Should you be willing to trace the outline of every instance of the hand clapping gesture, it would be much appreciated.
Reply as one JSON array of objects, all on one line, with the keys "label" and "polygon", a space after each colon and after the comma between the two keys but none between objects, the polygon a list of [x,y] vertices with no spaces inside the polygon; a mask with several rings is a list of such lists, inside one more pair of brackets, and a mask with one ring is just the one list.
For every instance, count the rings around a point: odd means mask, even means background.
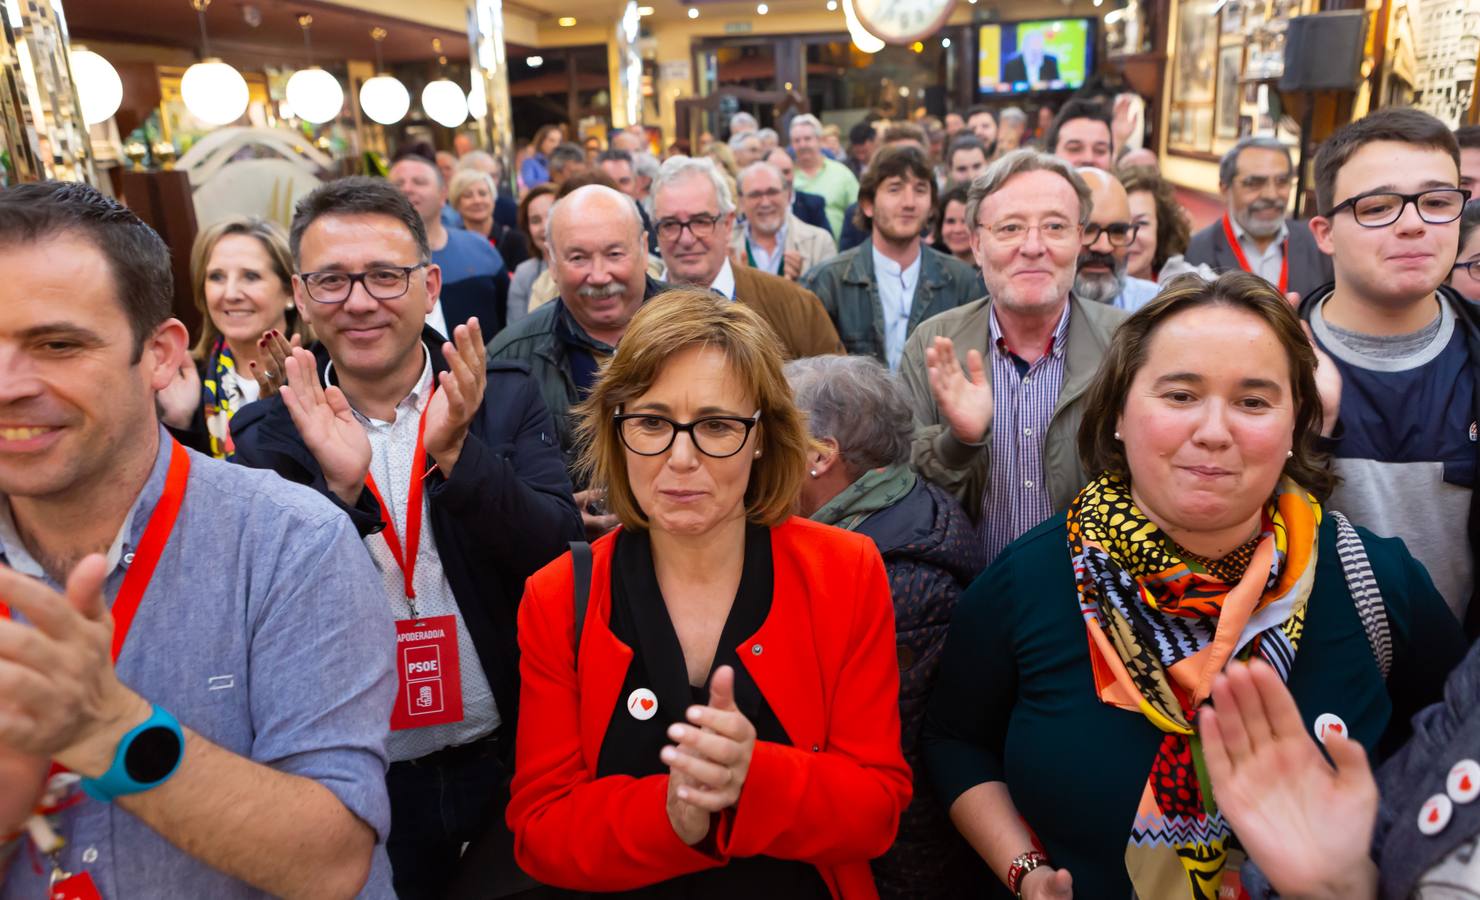
[{"label": "hand clapping gesture", "polygon": [[1328,735],[1324,744],[1335,767],[1327,763],[1308,732],[1289,690],[1270,666],[1258,660],[1247,665],[1235,662],[1212,682],[1213,707],[1204,708],[1198,721],[1215,800],[1247,851],[1282,897],[1362,898],[1376,896],[1376,871],[1368,854],[1378,808],[1378,790],[1361,745],[1341,735]]},{"label": "hand clapping gesture", "polygon": [[710,815],[737,805],[746,778],[756,742],[756,733],[752,724],[737,708],[734,699],[734,669],[723,665],[713,674],[709,706],[691,706],[686,714],[690,725],[676,723],[669,728],[668,735],[675,744],[662,749],[661,760],[670,767],[667,813],[676,834],[689,845],[697,844],[708,834]]},{"label": "hand clapping gesture", "polygon": [[321,385],[313,355],[304,349],[294,347],[284,361],[287,383],[281,387],[282,399],[305,443],[322,469],[329,489],[345,503],[352,506],[357,502],[370,468],[371,446],[362,426],[354,416],[347,398],[336,385],[325,388]]},{"label": "hand clapping gesture", "polygon": [[293,350],[302,346],[300,335],[295,334],[289,339],[285,340],[282,334],[274,329],[264,333],[258,344],[263,359],[261,365],[254,361],[249,364],[249,369],[259,386],[259,399],[266,399],[276,394],[286,380],[286,361]]},{"label": "hand clapping gesture", "polygon": [[955,437],[964,443],[976,444],[984,439],[993,419],[993,397],[990,375],[987,371],[981,354],[973,348],[967,355],[967,373],[963,372],[955,353],[953,343],[949,338],[936,337],[924,353],[928,380],[939,411]]},{"label": "hand clapping gesture", "polygon": [[425,449],[435,460],[444,478],[450,477],[461,451],[471,422],[481,405],[486,387],[486,351],[478,320],[475,316],[454,330],[453,341],[443,344],[442,352],[451,369],[438,375],[438,388],[428,406],[424,439]]}]

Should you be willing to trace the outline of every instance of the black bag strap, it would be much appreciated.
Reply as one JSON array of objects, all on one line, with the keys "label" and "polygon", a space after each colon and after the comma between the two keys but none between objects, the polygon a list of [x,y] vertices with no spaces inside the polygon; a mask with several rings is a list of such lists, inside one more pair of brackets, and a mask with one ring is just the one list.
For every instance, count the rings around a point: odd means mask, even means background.
[{"label": "black bag strap", "polygon": [[1338,511],[1332,510],[1328,513],[1335,519],[1337,526],[1337,548],[1349,591],[1365,630],[1382,677],[1386,680],[1392,665],[1392,641],[1385,604],[1360,537],[1348,519]]},{"label": "black bag strap", "polygon": [[589,601],[592,573],[592,551],[589,542],[578,541],[569,543],[573,559],[574,581],[574,659],[578,664],[579,648]]}]

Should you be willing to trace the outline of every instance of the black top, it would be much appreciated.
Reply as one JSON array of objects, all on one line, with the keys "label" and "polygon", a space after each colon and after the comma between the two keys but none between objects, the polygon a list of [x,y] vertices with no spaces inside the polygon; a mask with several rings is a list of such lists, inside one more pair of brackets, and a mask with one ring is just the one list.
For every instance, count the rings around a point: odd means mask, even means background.
[{"label": "black top", "polygon": [[[773,598],[773,566],[769,528],[747,525],[745,555],[740,583],[704,686],[691,686],[682,649],[658,585],[648,532],[623,530],[616,538],[612,568],[610,629],[615,637],[633,649],[633,657],[604,737],[598,759],[596,776],[625,775],[638,778],[669,772],[658,754],[670,742],[665,733],[672,724],[684,721],[688,706],[708,703],[708,682],[714,669],[726,664],[734,668],[736,704],[756,728],[757,740],[791,745],[779,720],[740,661],[735,648],[760,629],[769,614]],[[726,898],[828,898],[829,892],[817,869],[808,863],[766,857],[734,859],[726,866],[680,877],[623,894],[629,897],[718,900]],[[646,688],[656,696],[657,713],[642,721],[626,709],[633,691]]]}]

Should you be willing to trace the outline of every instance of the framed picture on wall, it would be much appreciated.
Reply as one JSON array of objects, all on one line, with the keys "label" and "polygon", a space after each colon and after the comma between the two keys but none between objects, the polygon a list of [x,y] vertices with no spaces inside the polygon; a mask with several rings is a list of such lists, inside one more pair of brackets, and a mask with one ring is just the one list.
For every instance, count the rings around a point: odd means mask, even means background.
[{"label": "framed picture on wall", "polygon": [[1222,46],[1218,54],[1217,69],[1216,138],[1231,140],[1238,138],[1238,124],[1241,91],[1239,82],[1243,59],[1243,48],[1241,44]]},{"label": "framed picture on wall", "polygon": [[1173,73],[1172,102],[1211,102],[1214,98],[1216,56],[1217,52],[1218,19],[1213,15],[1214,3],[1210,0],[1185,0],[1178,6],[1177,23],[1177,41]]}]

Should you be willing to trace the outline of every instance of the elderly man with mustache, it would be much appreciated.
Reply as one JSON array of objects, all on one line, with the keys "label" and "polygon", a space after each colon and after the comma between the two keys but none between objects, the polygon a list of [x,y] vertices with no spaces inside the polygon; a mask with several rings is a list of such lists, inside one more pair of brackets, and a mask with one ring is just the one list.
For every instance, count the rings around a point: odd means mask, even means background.
[{"label": "elderly man with mustache", "polygon": [[1098,168],[1084,167],[1077,170],[1091,190],[1093,210],[1090,220],[1083,230],[1072,293],[1082,301],[1104,303],[1132,313],[1151,300],[1159,292],[1157,283],[1127,275],[1129,256],[1137,234],[1137,226],[1132,223],[1127,192],[1116,177]]},{"label": "elderly man with mustache", "polygon": [[1289,149],[1272,137],[1249,137],[1238,142],[1220,161],[1219,182],[1228,208],[1224,216],[1191,237],[1184,259],[1191,265],[1205,264],[1220,272],[1239,269],[1259,275],[1284,292],[1306,296],[1334,279],[1331,257],[1321,251],[1306,223],[1285,217],[1295,176]]}]

